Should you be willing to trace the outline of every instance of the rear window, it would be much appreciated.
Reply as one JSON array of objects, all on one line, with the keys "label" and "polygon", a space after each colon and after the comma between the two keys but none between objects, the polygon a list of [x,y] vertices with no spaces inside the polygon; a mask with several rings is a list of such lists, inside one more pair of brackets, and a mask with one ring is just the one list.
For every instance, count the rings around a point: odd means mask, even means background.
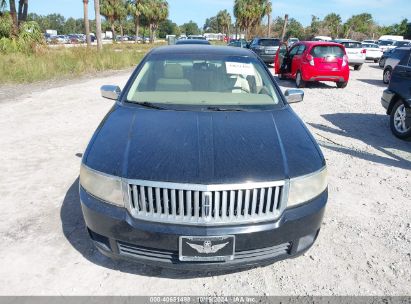
[{"label": "rear window", "polygon": [[379,45],[382,46],[390,46],[395,42],[393,41],[379,41]]},{"label": "rear window", "polygon": [[342,48],[338,46],[315,46],[311,51],[311,55],[315,58],[322,58],[331,56],[341,58],[344,56],[344,52]]},{"label": "rear window", "polygon": [[280,40],[276,39],[261,39],[258,41],[258,45],[263,46],[279,46],[280,42]]},{"label": "rear window", "polygon": [[340,44],[343,44],[345,48],[362,48],[362,47],[361,43],[357,42],[343,42]]}]

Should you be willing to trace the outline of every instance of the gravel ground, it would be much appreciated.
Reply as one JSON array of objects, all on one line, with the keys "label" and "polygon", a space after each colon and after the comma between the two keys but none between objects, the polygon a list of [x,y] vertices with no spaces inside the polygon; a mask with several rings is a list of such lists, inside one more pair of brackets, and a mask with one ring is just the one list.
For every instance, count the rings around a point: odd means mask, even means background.
[{"label": "gravel ground", "polygon": [[[305,89],[305,101],[292,106],[306,123],[322,147],[329,167],[330,197],[321,233],[312,249],[299,258],[236,273],[204,274],[180,272],[121,262],[115,263],[101,255],[91,244],[85,232],[77,194],[80,159],[90,137],[112,103],[99,97],[99,87],[103,84],[125,84],[131,70],[83,78],[75,81],[30,85],[0,87],[0,192],[2,211],[0,226],[0,295],[7,295],[171,295],[411,295],[411,197],[410,193],[411,143],[398,140],[390,133],[388,119],[379,103],[383,89],[382,72],[375,64],[367,63],[361,71],[352,71],[350,83],[346,89],[336,89],[334,84],[322,84],[312,85]],[[280,81],[282,88],[295,87],[292,81]]]}]

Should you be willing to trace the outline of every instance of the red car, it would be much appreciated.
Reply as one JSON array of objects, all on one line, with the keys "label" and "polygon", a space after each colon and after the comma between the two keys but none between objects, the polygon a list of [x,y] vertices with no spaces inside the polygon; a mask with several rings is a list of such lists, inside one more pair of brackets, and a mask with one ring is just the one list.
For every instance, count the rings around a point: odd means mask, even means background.
[{"label": "red car", "polygon": [[297,88],[301,88],[305,86],[306,82],[325,81],[331,81],[336,82],[338,88],[346,88],[348,81],[350,72],[348,62],[348,58],[346,54],[344,46],[340,44],[330,42],[310,41],[302,41],[292,45],[289,50],[286,44],[280,45],[275,57],[275,73],[278,74],[280,79],[290,78],[295,79]]}]

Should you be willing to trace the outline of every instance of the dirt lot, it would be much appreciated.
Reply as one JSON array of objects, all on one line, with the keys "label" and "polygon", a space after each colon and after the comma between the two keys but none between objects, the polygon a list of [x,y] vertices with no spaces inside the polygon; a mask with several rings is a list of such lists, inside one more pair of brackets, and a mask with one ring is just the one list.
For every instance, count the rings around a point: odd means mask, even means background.
[{"label": "dirt lot", "polygon": [[[411,295],[411,143],[398,140],[390,132],[387,118],[379,102],[383,90],[382,71],[374,64],[369,63],[360,71],[351,71],[352,79],[346,89],[336,89],[334,84],[320,84],[307,87],[304,103],[292,105],[319,141],[328,162],[329,171],[330,195],[324,222],[318,241],[310,251],[298,259],[283,261],[270,266],[232,273],[202,275],[154,268],[124,262],[115,263],[102,256],[94,249],[85,232],[79,204],[77,181],[81,156],[94,130],[113,103],[99,97],[99,88],[103,83],[124,85],[131,71],[118,72],[97,77],[88,77],[75,81],[0,88],[0,195],[2,208],[0,226],[0,294],[73,295],[96,294],[147,295],[222,295]],[[294,86],[293,82],[281,81],[283,89]]]}]

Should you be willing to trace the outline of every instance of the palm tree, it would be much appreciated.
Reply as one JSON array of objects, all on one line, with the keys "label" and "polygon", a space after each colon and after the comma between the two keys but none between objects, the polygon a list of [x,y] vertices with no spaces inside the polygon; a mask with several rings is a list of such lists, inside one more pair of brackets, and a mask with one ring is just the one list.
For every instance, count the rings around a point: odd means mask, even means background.
[{"label": "palm tree", "polygon": [[87,46],[90,47],[91,45],[90,29],[89,24],[88,12],[88,8],[89,0],[83,0],[84,21],[84,24],[86,35]]},{"label": "palm tree", "polygon": [[147,1],[145,0],[129,0],[128,3],[127,8],[129,12],[133,17],[134,18],[135,30],[136,35],[135,38],[135,42],[139,41],[138,40],[140,24],[140,18],[142,14],[142,10],[143,12],[146,8],[144,7],[147,5]]},{"label": "palm tree", "polygon": [[157,31],[158,25],[159,23],[167,19],[169,11],[168,9],[168,5],[167,1],[163,0],[151,0],[149,1],[148,1],[146,6],[143,7],[142,13],[147,20],[149,25],[150,37],[150,43],[154,43],[154,37],[156,29]]},{"label": "palm tree", "polygon": [[101,29],[101,25],[100,6],[100,0],[94,0],[95,15],[96,25],[96,32],[97,46],[100,51],[102,48],[102,40]]},{"label": "palm tree", "polygon": [[226,33],[226,37],[229,37],[229,33],[231,22],[231,16],[228,12],[227,10],[221,10],[217,15],[217,21],[219,26],[222,30],[225,35]]},{"label": "palm tree", "polygon": [[119,8],[121,4],[121,0],[101,0],[100,11],[101,9],[101,14],[106,18],[109,23],[110,24],[113,36],[114,41],[116,37],[115,22],[118,18],[118,14]]},{"label": "palm tree", "polygon": [[11,0],[9,1],[10,15],[12,19],[12,34],[13,36],[17,36],[18,32],[18,19],[16,9],[15,0]]},{"label": "palm tree", "polygon": [[234,16],[235,14],[237,24],[240,28],[240,29],[245,31],[247,40],[251,29],[252,30],[260,24],[265,12],[265,4],[266,0],[235,0],[234,7]]},{"label": "palm tree", "polygon": [[325,26],[330,32],[331,36],[334,38],[338,38],[338,34],[339,35],[342,22],[341,16],[335,13],[331,13],[324,17],[324,19],[323,22]]},{"label": "palm tree", "polygon": [[19,0],[18,18],[18,21],[19,25],[27,20],[28,8],[28,0]]},{"label": "palm tree", "polygon": [[264,13],[267,17],[268,22],[267,33],[269,38],[271,35],[271,22],[272,6],[272,2],[268,0],[266,0],[264,6]]}]

